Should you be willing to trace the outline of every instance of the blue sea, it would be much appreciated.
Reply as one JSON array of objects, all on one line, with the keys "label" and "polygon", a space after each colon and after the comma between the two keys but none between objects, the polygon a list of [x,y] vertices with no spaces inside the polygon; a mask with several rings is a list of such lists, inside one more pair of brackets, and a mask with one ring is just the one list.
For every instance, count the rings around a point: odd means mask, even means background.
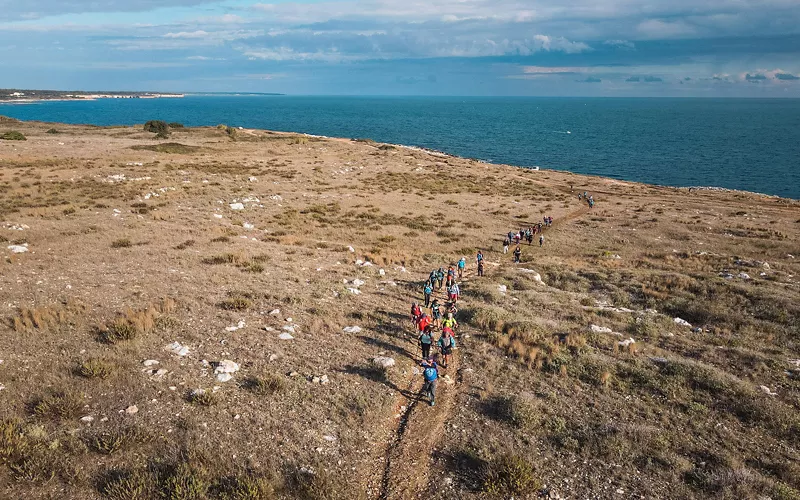
[{"label": "blue sea", "polygon": [[51,102],[0,105],[0,114],[26,120],[107,125],[130,125],[156,118],[195,126],[219,124],[351,138],[367,138],[382,142],[420,146],[491,162],[555,169],[669,186],[718,186],[800,199],[800,100],[788,99],[573,98],[384,97],[326,97],[247,95],[191,95],[181,99],[102,100],[83,102]]}]

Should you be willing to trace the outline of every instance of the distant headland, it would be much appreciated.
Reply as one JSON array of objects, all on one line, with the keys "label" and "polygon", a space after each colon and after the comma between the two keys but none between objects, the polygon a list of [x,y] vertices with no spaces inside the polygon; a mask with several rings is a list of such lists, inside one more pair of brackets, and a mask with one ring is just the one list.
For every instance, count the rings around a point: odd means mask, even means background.
[{"label": "distant headland", "polygon": [[183,98],[185,94],[179,93],[132,92],[108,92],[74,91],[34,90],[18,89],[0,89],[0,101],[7,102],[26,102],[44,100],[84,100],[107,99],[145,99],[168,98]]}]

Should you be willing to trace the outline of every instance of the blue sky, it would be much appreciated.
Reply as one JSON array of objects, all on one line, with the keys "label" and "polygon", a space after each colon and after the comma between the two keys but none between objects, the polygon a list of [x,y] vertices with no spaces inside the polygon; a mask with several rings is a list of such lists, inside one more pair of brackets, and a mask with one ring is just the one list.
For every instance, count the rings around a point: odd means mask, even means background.
[{"label": "blue sky", "polygon": [[251,0],[0,0],[0,87],[103,90],[209,91],[276,92],[295,94],[448,95],[703,96],[800,97],[800,0],[658,0],[643,2],[632,0],[364,0],[255,1]]}]

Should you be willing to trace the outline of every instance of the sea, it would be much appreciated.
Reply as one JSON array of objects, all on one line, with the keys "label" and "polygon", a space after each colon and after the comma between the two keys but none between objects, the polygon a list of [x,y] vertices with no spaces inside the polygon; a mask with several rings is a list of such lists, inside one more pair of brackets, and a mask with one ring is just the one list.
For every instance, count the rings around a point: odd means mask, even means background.
[{"label": "sea", "polygon": [[0,114],[26,120],[101,125],[132,125],[155,119],[195,126],[227,125],[337,137],[371,139],[375,141],[423,147],[488,162],[567,171],[668,186],[713,186],[800,199],[800,99],[624,98],[435,97],[362,97],[212,94],[160,99],[103,99],[92,101],[58,101],[0,105]]}]

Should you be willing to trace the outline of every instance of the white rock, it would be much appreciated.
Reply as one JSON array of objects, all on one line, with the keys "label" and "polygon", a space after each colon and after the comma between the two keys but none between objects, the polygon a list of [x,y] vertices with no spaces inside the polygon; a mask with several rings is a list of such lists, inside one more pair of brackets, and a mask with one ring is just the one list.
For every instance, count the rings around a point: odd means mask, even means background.
[{"label": "white rock", "polygon": [[200,396],[206,393],[206,390],[201,388],[199,388],[191,391],[190,396],[194,397],[199,396]]},{"label": "white rock", "polygon": [[505,294],[507,291],[507,286],[505,285],[499,285],[498,288],[498,292],[502,294]]},{"label": "white rock", "polygon": [[333,442],[337,440],[338,439],[334,436],[330,435],[325,435],[324,434],[323,439],[329,442]]},{"label": "white rock", "polygon": [[281,357],[277,354],[272,354],[269,356],[269,360],[270,362],[278,360]]},{"label": "white rock", "polygon": [[20,245],[11,245],[7,247],[13,253],[24,253],[29,251],[27,242],[26,244]]},{"label": "white rock", "polygon": [[361,331],[361,327],[357,326],[348,326],[343,328],[344,333],[358,333]]},{"label": "white rock", "polygon": [[293,334],[296,333],[296,327],[293,325],[286,325],[281,328],[285,331]]},{"label": "white rock", "polygon": [[619,345],[622,347],[627,347],[630,345],[635,343],[635,341],[633,338],[629,338],[629,339],[618,342],[618,346]]},{"label": "white rock", "polygon": [[591,324],[593,325],[590,325],[591,330],[596,333],[613,333],[612,329],[606,327],[602,327],[597,325]]},{"label": "white rock", "polygon": [[256,177],[252,176],[249,177],[249,182],[256,182],[259,180]]},{"label": "white rock", "polygon": [[246,229],[251,230],[255,228],[255,227],[253,224],[245,222],[244,224],[243,222],[243,228]]},{"label": "white rock", "polygon": [[360,279],[354,279],[352,282],[352,283],[355,287],[359,287],[365,284],[365,281],[364,281]]},{"label": "white rock", "polygon": [[295,338],[290,334],[291,333],[286,332],[279,334],[278,338],[281,340],[291,340]]},{"label": "white rock", "polygon": [[348,246],[348,248],[349,252],[354,253],[355,251],[355,250],[352,246]]},{"label": "white rock", "polygon": [[455,382],[456,381],[449,376],[450,375],[444,375],[446,376],[442,377],[443,382],[447,385],[453,385]]},{"label": "white rock", "polygon": [[369,261],[365,261],[362,265],[362,266],[367,267],[375,265],[373,263]]},{"label": "white rock", "polygon": [[279,315],[281,311],[280,309],[275,309],[269,312],[270,315]]},{"label": "white rock", "polygon": [[244,209],[244,205],[241,203],[233,203],[229,205],[232,210],[242,210]]},{"label": "white rock", "polygon": [[355,288],[348,288],[348,291],[353,294],[356,295],[362,294],[361,293],[361,291],[359,289]]},{"label": "white rock", "polygon": [[291,323],[293,320],[293,318],[289,317],[284,320],[288,323]]},{"label": "white rock", "polygon": [[379,275],[381,276],[385,276],[385,270],[383,269],[379,269]]},{"label": "white rock", "polygon": [[226,382],[232,379],[233,378],[231,374],[227,373],[218,373],[216,376],[216,380],[219,382]]},{"label": "white rock", "polygon": [[777,396],[777,393],[771,391],[771,389],[766,386],[762,385],[759,388],[766,394],[772,396]]},{"label": "white rock", "polygon": [[132,415],[138,413],[138,407],[135,405],[131,405],[125,409],[125,413],[129,415]]},{"label": "white rock", "polygon": [[154,359],[148,359],[143,362],[143,366],[148,367],[149,367],[160,364],[159,363],[159,361]]},{"label": "white rock", "polygon": [[234,373],[240,370],[240,365],[237,363],[226,359],[219,362],[213,371],[216,373]]},{"label": "white rock", "polygon": [[223,217],[221,214],[213,214],[214,217],[220,219],[224,218]]},{"label": "white rock", "polygon": [[741,279],[748,280],[752,278],[746,273],[739,273],[738,276]]},{"label": "white rock", "polygon": [[80,420],[81,422],[88,423],[94,421],[94,417],[90,415],[86,415],[88,416],[81,417]]},{"label": "white rock", "polygon": [[363,265],[363,261],[361,259],[357,259],[355,262],[355,264],[359,266]]},{"label": "white rock", "polygon": [[674,320],[675,323],[682,326],[690,327],[692,326],[689,322],[678,317],[675,317]]},{"label": "white rock", "polygon": [[167,345],[164,349],[177,355],[182,357],[188,355],[189,351],[188,347],[182,345],[176,341],[171,344]]},{"label": "white rock", "polygon": [[168,370],[163,368],[156,370],[156,371],[153,375],[154,378],[159,379],[163,378],[168,372]]},{"label": "white rock", "polygon": [[395,360],[390,357],[380,356],[377,357],[373,358],[372,362],[376,365],[385,368],[387,368],[395,366]]}]

